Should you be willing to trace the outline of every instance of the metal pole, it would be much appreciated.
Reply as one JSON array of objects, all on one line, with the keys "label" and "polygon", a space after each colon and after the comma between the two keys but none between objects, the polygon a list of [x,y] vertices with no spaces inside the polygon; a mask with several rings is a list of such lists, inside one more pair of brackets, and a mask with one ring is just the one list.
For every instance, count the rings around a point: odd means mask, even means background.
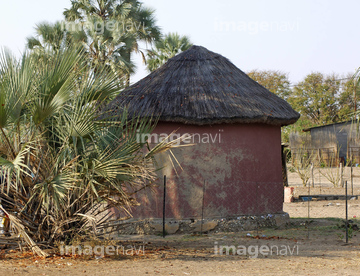
[{"label": "metal pole", "polygon": [[311,172],[312,186],[313,188],[315,186],[314,177],[314,165],[312,162],[311,167]]},{"label": "metal pole", "polygon": [[319,174],[319,181],[320,193],[321,195],[321,187],[322,189],[321,182],[321,170],[320,172],[322,165],[321,167],[322,161],[321,163],[320,149],[318,151],[319,165],[319,172],[318,170]]},{"label": "metal pole", "polygon": [[257,182],[256,183],[256,204],[257,208],[256,215],[256,232],[257,234],[255,235],[259,236],[259,216],[260,218],[259,213],[260,213],[259,210],[259,202],[258,198],[259,188],[260,188]]},{"label": "metal pole", "polygon": [[353,166],[352,162],[353,164],[352,159],[351,157],[351,164],[350,162],[351,166],[351,192],[353,196]]},{"label": "metal pole", "polygon": [[345,225],[346,229],[346,243],[348,243],[348,201],[347,197],[348,199],[347,194],[347,181],[345,181],[345,189],[346,205],[346,221]]},{"label": "metal pole", "polygon": [[164,185],[163,200],[163,237],[167,236],[166,235],[165,224],[165,214],[166,208],[165,210],[166,206],[165,208],[166,198],[166,175],[164,175]]},{"label": "metal pole", "polygon": [[343,165],[340,161],[339,167],[340,173],[339,171],[340,175],[340,181],[341,187],[344,187],[343,178]]},{"label": "metal pole", "polygon": [[310,184],[309,182],[308,189],[308,214],[307,229],[308,227],[307,235],[307,239],[309,239],[309,235],[310,229],[309,230],[310,221]]},{"label": "metal pole", "polygon": [[201,223],[201,235],[203,231],[203,227],[204,213],[204,205],[205,193],[205,189],[206,181],[204,181],[203,188],[203,193],[202,204],[202,208]]}]

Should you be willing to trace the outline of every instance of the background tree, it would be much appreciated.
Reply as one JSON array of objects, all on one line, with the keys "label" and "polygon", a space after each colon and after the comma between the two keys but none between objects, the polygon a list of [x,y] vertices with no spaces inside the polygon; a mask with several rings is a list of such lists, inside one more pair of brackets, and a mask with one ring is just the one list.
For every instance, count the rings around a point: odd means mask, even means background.
[{"label": "background tree", "polygon": [[279,71],[269,70],[253,70],[249,72],[248,71],[247,75],[254,80],[266,88],[273,93],[277,95],[285,100],[289,100],[288,99],[291,94],[290,82],[288,78],[288,74]]},{"label": "background tree", "polygon": [[[37,34],[35,37],[29,37],[27,40],[27,48],[30,49],[32,54],[36,55],[40,58],[48,59],[57,52],[71,46],[75,46],[80,47],[87,52],[91,65],[95,71],[103,66],[107,66],[122,79],[125,80],[125,75],[134,68],[133,64],[126,61],[121,54],[125,47],[122,37],[118,36],[114,33],[114,30],[102,29],[102,23],[93,20],[92,24],[89,23],[88,27],[77,25],[70,25],[65,22],[56,22],[55,24],[47,23],[38,24],[35,29]],[[102,33],[100,37],[95,25],[98,24],[99,29]],[[119,47],[115,48],[117,44]]]},{"label": "background tree", "polygon": [[49,49],[53,52],[59,51],[61,47],[65,47],[70,45],[71,41],[71,38],[64,30],[62,25],[60,21],[53,23],[48,23],[44,22],[36,25],[35,29],[36,33],[36,36],[32,36],[27,38],[27,48],[34,51],[43,52],[47,49]]},{"label": "background tree", "polygon": [[104,0],[106,1],[73,0],[71,8],[64,11],[65,19],[69,22],[74,22],[78,23],[83,27],[81,31],[76,34],[77,40],[83,42],[84,46],[88,48],[88,52],[95,63],[106,63],[116,70],[120,70],[121,74],[126,73],[126,85],[130,85],[130,74],[134,72],[134,64],[132,63],[131,56],[133,52],[141,53],[145,61],[145,56],[139,45],[140,42],[151,43],[160,38],[160,29],[156,24],[153,10],[142,6],[142,2],[135,0]]},{"label": "background tree", "polygon": [[[291,96],[292,92],[289,79],[288,78],[288,74],[279,71],[271,70],[253,70],[249,72],[248,71],[247,75],[254,80],[266,88],[273,93],[277,95],[287,101],[288,101]],[[282,127],[282,141],[286,143],[289,141],[289,135],[292,130],[290,126]]]},{"label": "background tree", "polygon": [[354,74],[348,73],[344,78],[341,84],[341,93],[338,98],[339,108],[339,117],[341,121],[347,121],[345,120],[355,119],[355,113],[360,110],[359,99],[360,101],[360,90],[359,79],[356,73]]},{"label": "background tree", "polygon": [[288,142],[290,132],[300,132],[304,129],[311,127],[348,120],[354,118],[355,110],[359,110],[358,100],[360,97],[360,86],[359,79],[356,74],[349,74],[344,77],[335,74],[326,76],[320,73],[312,73],[306,76],[302,81],[292,87],[286,73],[270,70],[254,70],[247,73],[249,76],[272,92],[289,102],[295,110],[301,114],[300,118],[295,124],[288,126],[282,128],[282,138],[283,142]]},{"label": "background tree", "polygon": [[339,121],[337,99],[337,97],[340,93],[340,78],[336,74],[325,76],[321,73],[311,73],[305,77],[305,79],[299,83],[293,88],[292,97],[289,98],[289,102],[293,107],[297,111],[301,114],[304,119],[309,121],[312,125],[322,125],[332,123]]},{"label": "background tree", "polygon": [[155,43],[155,47],[148,51],[147,58],[147,69],[151,72],[155,70],[161,66],[169,59],[173,57],[179,53],[188,49],[192,46],[192,44],[187,36],[181,36],[176,33],[169,33],[163,38],[156,42]]}]

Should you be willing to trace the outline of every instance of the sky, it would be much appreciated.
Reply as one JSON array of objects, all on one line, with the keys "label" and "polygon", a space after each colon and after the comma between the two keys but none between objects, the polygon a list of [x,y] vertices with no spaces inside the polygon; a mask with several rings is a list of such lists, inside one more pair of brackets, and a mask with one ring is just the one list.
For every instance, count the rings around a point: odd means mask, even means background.
[{"label": "sky", "polygon": [[[300,81],[308,74],[312,72],[321,72],[325,74],[335,73],[342,75],[353,73],[360,65],[360,40],[358,19],[360,8],[360,1],[356,0],[251,0],[143,0],[144,5],[154,9],[158,24],[162,29],[163,33],[174,32],[189,36],[193,44],[203,46],[226,57],[239,68],[246,72],[252,70],[278,70],[288,74],[291,83],[295,84]],[[0,0],[0,45],[8,48],[15,54],[20,56],[25,48],[26,38],[35,34],[34,29],[37,23],[45,22],[53,22],[63,19],[63,11],[71,5],[70,0],[22,0],[12,1]],[[139,55],[135,59],[138,71],[131,79],[132,83],[148,75]]]}]

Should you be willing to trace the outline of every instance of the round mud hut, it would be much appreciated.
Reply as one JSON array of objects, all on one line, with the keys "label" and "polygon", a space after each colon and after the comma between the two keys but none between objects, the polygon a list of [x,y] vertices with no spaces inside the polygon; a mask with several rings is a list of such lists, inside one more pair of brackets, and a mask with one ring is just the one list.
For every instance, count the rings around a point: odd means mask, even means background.
[{"label": "round mud hut", "polygon": [[172,150],[178,162],[171,162],[165,154],[159,161],[162,168],[159,174],[159,181],[155,190],[145,189],[135,195],[140,204],[132,209],[133,217],[141,219],[163,217],[163,175],[167,175],[166,192],[166,218],[171,219],[224,218],[282,213],[284,193],[282,172],[281,127],[294,123],[298,120],[299,114],[285,101],[269,91],[246,75],[226,58],[201,46],[192,46],[191,48],[170,59],[161,67],[128,88],[109,104],[105,109],[115,114],[121,114],[124,108],[128,109],[129,114],[158,117],[159,121],[151,138],[175,132],[173,137],[189,134],[188,142],[193,145],[177,148]]}]

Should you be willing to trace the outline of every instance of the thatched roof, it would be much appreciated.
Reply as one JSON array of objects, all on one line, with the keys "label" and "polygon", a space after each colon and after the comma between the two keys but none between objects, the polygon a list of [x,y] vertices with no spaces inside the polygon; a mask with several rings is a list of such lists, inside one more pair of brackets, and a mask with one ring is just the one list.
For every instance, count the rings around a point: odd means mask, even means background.
[{"label": "thatched roof", "polygon": [[136,83],[130,86],[117,96],[105,109],[115,115],[121,113],[124,107],[128,108],[129,114],[145,116],[155,115],[161,121],[176,122],[199,125],[227,123],[263,123],[277,125],[288,125],[297,121],[299,114],[285,101],[269,91],[246,75],[226,58],[201,46],[192,46],[191,48],[168,60],[164,65]]}]

